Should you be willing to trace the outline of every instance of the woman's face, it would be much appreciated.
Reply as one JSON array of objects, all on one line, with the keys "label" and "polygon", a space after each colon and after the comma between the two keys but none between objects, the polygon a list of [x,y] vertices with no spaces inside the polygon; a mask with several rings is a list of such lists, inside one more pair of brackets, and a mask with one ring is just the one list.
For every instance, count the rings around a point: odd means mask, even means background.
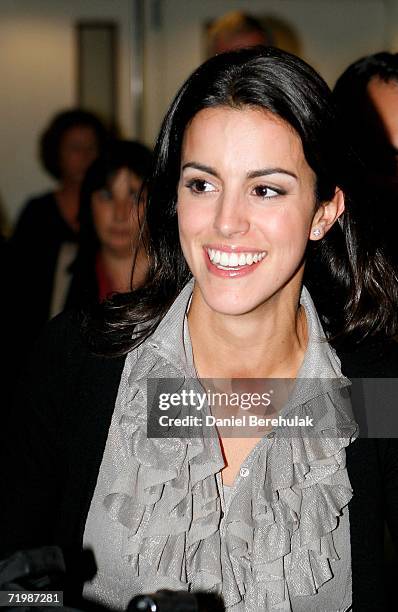
[{"label": "woman's face", "polygon": [[[186,130],[183,142],[180,178],[178,188],[178,220],[182,250],[202,296],[210,309],[220,313],[237,315],[250,312],[282,293],[293,289],[299,292],[301,285],[305,249],[312,230],[316,225],[320,211],[315,212],[315,175],[305,159],[300,138],[287,123],[261,109],[217,107],[200,111],[194,118]],[[321,223],[321,237],[327,228]]]},{"label": "woman's face", "polygon": [[91,127],[82,125],[69,128],[64,134],[60,142],[59,157],[59,164],[61,176],[61,180],[80,184],[82,181],[88,168],[98,155],[98,145],[96,133]]},{"label": "woman's face", "polygon": [[144,205],[142,201],[138,205],[138,197],[142,183],[141,179],[127,168],[122,168],[116,173],[108,187],[93,193],[92,200],[92,211],[95,228],[102,247],[117,256],[127,257],[132,255],[132,247],[137,244],[140,231],[140,219],[142,219]]}]

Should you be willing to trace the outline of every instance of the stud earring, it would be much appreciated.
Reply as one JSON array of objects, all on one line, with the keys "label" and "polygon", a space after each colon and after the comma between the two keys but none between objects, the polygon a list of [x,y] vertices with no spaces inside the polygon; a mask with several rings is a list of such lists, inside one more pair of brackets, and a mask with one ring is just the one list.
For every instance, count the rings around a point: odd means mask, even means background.
[{"label": "stud earring", "polygon": [[317,237],[319,237],[320,236],[322,232],[321,229],[317,228],[316,227],[313,231],[313,235]]}]

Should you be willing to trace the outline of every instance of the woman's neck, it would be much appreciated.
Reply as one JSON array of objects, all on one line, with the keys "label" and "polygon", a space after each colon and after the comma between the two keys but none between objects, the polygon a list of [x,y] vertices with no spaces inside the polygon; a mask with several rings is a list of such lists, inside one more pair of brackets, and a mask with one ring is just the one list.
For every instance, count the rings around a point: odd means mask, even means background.
[{"label": "woman's neck", "polygon": [[111,285],[113,291],[122,292],[126,292],[141,285],[145,279],[147,272],[147,259],[145,254],[141,249],[138,251],[135,263],[133,277],[132,274],[132,267],[134,260],[130,251],[125,254],[118,254],[111,250],[103,248],[100,252],[101,259],[103,264],[105,273]]},{"label": "woman's neck", "polygon": [[55,193],[55,196],[59,211],[61,215],[70,228],[76,233],[78,232],[79,228],[78,218],[80,191],[80,183],[72,182],[64,182]]},{"label": "woman's neck", "polygon": [[295,378],[303,360],[307,344],[307,324],[304,309],[299,306],[299,296],[293,292],[275,297],[254,311],[243,315],[225,315],[212,311],[203,300],[199,290],[195,288],[188,318],[189,329],[191,337],[196,370],[201,378]]}]

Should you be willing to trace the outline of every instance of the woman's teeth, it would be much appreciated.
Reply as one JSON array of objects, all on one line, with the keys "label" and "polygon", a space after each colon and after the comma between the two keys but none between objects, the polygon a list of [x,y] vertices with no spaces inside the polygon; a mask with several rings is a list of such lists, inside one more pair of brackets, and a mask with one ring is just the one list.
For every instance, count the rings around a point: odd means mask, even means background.
[{"label": "woman's teeth", "polygon": [[264,251],[255,253],[253,252],[230,253],[213,249],[206,249],[211,262],[219,268],[224,269],[236,269],[240,267],[253,265],[251,264],[259,262],[268,254]]}]

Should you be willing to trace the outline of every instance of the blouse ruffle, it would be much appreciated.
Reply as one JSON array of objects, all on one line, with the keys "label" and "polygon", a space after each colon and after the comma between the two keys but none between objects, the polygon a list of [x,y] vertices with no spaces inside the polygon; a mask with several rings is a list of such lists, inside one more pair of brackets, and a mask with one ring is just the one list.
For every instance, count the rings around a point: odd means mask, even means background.
[{"label": "blouse ruffle", "polygon": [[294,408],[299,417],[320,415],[310,436],[299,427],[286,433],[279,427],[252,456],[251,477],[241,480],[232,498],[226,516],[222,517],[220,493],[216,476],[224,466],[218,437],[186,438],[147,438],[147,378],[178,378],[184,386],[184,375],[148,344],[132,369],[129,396],[123,408],[120,424],[131,453],[129,464],[118,476],[103,502],[112,518],[126,527],[127,532],[124,553],[131,567],[137,593],[162,588],[211,591],[223,594],[226,609],[254,611],[291,610],[290,598],[294,596],[312,596],[333,577],[330,560],[339,560],[332,537],[343,509],[353,496],[345,464],[345,448],[356,435],[357,426],[352,416],[346,386],[350,383],[345,379],[335,379],[316,396]]}]

